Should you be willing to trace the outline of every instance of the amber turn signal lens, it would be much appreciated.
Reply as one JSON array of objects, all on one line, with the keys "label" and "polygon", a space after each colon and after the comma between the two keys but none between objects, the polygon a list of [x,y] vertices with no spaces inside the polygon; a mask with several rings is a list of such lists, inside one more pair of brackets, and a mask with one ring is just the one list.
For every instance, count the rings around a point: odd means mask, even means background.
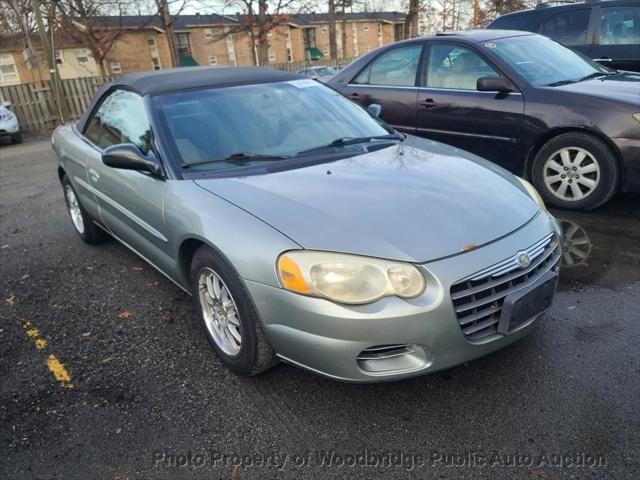
[{"label": "amber turn signal lens", "polygon": [[310,289],[304,279],[299,267],[292,259],[285,255],[282,255],[278,260],[278,272],[282,283],[285,288],[300,293],[309,293]]}]

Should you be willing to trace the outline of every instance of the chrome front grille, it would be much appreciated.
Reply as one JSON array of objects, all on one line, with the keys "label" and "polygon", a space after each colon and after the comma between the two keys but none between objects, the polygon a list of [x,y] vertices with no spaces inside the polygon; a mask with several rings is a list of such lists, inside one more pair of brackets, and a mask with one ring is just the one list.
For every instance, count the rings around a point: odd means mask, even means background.
[{"label": "chrome front grille", "polygon": [[[550,234],[536,243],[511,257],[492,266],[482,270],[452,285],[450,292],[458,322],[466,338],[471,341],[477,341],[496,334],[505,297],[533,283],[548,271],[558,267],[561,251],[558,239],[555,234]],[[529,256],[530,263],[524,267],[519,264],[518,259],[524,252]]]}]

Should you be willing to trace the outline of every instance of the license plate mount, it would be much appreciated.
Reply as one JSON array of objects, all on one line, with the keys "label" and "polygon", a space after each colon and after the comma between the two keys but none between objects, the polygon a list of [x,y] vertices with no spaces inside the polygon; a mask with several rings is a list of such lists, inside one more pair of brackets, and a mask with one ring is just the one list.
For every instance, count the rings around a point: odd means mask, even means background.
[{"label": "license plate mount", "polygon": [[540,314],[549,308],[555,295],[558,279],[558,274],[552,271],[548,271],[537,281],[528,287],[522,289],[509,295],[505,298],[497,331],[499,334],[506,335],[512,332],[527,322],[534,317]]}]

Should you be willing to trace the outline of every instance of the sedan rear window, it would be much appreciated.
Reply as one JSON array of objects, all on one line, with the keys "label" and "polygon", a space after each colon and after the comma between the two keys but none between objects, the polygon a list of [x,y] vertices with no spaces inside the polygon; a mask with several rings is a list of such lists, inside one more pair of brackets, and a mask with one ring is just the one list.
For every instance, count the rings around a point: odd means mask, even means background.
[{"label": "sedan rear window", "polygon": [[181,166],[197,164],[196,168],[209,170],[229,168],[230,164],[240,154],[247,156],[293,156],[302,151],[322,146],[341,138],[355,138],[390,134],[389,130],[362,108],[336,92],[311,79],[278,82],[209,89],[168,94],[152,98],[161,127],[168,135],[164,135]]}]

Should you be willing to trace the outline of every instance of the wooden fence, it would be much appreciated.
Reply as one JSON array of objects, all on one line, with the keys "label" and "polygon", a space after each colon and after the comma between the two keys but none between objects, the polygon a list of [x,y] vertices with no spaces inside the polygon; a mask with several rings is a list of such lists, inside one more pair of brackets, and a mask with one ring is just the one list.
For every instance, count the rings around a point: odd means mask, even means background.
[{"label": "wooden fence", "polygon": [[[59,124],[59,117],[51,82],[47,80],[39,83],[24,84],[12,86],[0,87],[0,100],[9,101],[13,104],[13,108],[18,118],[23,131],[49,131]],[[109,79],[107,78],[101,81],[96,77],[88,77],[84,78],[61,80],[63,109],[66,121],[76,120],[80,118],[96,90]]]},{"label": "wooden fence", "polygon": [[[50,131],[59,124],[59,116],[55,98],[50,80],[45,82],[0,87],[0,101],[7,100],[12,103],[23,131]],[[100,86],[111,79],[107,78],[101,80],[97,77],[80,78],[61,80],[62,92],[63,112],[65,112],[65,121],[71,121],[79,119],[88,105],[92,97]],[[350,62],[352,59],[303,61],[269,65],[269,67],[291,72],[307,67],[321,65],[336,66]]]},{"label": "wooden fence", "polygon": [[278,64],[274,64],[268,65],[269,67],[290,72],[295,72],[301,69],[312,66],[319,66],[324,65],[331,66],[335,67],[339,65],[345,65],[349,63],[356,58],[347,58],[345,59],[323,60],[317,60],[311,61],[309,60]]}]

